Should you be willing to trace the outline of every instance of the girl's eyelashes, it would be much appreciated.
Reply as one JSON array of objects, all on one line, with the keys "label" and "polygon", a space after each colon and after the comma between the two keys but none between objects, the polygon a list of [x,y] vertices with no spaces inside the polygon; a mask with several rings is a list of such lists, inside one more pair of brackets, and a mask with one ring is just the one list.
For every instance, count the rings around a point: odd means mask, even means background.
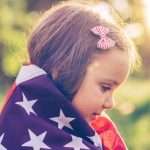
[{"label": "girl's eyelashes", "polygon": [[111,90],[111,86],[107,85],[100,85],[100,88],[102,92],[106,92]]}]

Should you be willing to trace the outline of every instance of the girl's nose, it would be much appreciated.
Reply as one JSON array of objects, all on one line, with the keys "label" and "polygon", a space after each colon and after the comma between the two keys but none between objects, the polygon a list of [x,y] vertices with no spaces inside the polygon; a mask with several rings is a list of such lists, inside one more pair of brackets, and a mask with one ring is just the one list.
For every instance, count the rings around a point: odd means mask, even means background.
[{"label": "girl's nose", "polygon": [[114,97],[111,97],[107,98],[104,102],[103,107],[106,109],[112,109],[114,107],[115,103]]}]

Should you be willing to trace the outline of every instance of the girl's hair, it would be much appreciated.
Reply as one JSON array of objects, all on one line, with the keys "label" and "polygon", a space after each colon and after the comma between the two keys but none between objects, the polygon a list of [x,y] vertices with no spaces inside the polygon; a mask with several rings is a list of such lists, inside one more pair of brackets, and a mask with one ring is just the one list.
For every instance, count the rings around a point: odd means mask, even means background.
[{"label": "girl's hair", "polygon": [[[116,42],[116,47],[121,50],[129,51],[130,55],[135,60],[136,52],[131,41],[127,37],[119,25],[115,25],[102,19],[100,15],[101,12],[97,10],[97,11],[93,10],[94,6],[90,4],[85,4],[69,2],[65,2],[55,6],[46,12],[41,19],[37,25],[34,29],[29,39],[28,44],[28,49],[30,58],[30,62],[39,66],[45,70],[49,75],[51,75],[58,88],[71,100],[79,88],[82,81],[85,75],[87,66],[91,63],[95,55],[100,54],[102,50],[96,47],[98,41],[97,37],[92,35],[90,31],[91,28],[97,25],[102,25],[109,28],[111,32],[107,35]],[[135,61],[133,61],[130,63],[133,65]]]}]

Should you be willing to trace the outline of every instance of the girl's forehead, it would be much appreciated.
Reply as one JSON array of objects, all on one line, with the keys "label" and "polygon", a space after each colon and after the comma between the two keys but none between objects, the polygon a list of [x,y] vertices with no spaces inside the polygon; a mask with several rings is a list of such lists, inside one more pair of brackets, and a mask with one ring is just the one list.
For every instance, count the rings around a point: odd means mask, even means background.
[{"label": "girl's forehead", "polygon": [[127,51],[122,51],[117,49],[113,49],[111,50],[107,50],[99,54],[97,54],[94,58],[93,56],[93,60],[92,62],[89,66],[89,67],[91,66],[92,68],[96,68],[98,67],[110,65],[111,66],[115,65],[116,66],[127,66],[127,68],[129,64],[130,66],[130,60],[129,55]]},{"label": "girl's forehead", "polygon": [[113,50],[105,53],[99,54],[99,56],[95,57],[95,58],[91,64],[89,65],[88,70],[89,74],[93,75],[100,78],[107,78],[111,80],[113,79],[116,80],[117,78],[118,82],[121,82],[128,76],[130,68],[128,54],[126,52],[117,50]]}]

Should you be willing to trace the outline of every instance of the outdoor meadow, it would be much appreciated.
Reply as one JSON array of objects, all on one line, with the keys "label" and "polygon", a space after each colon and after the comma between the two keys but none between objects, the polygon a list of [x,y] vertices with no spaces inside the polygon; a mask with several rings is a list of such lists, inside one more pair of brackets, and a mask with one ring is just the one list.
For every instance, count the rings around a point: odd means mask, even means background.
[{"label": "outdoor meadow", "polygon": [[[124,29],[134,42],[141,57],[141,66],[136,68],[131,74],[127,82],[117,91],[116,96],[116,107],[112,110],[108,112],[111,117],[117,124],[128,146],[129,150],[150,150],[150,0],[105,0],[99,5],[100,9],[108,9],[106,2],[110,3],[113,8],[118,12],[120,16],[125,22]],[[57,3],[60,0],[1,0],[0,3],[0,109],[4,102],[4,97],[7,91],[10,87],[13,82],[22,63],[26,62],[28,58],[26,45],[28,36],[33,26],[44,11],[48,9],[53,5]],[[109,10],[108,13],[104,14],[106,18],[109,14]],[[100,2],[100,0],[95,0],[95,2]]]}]

